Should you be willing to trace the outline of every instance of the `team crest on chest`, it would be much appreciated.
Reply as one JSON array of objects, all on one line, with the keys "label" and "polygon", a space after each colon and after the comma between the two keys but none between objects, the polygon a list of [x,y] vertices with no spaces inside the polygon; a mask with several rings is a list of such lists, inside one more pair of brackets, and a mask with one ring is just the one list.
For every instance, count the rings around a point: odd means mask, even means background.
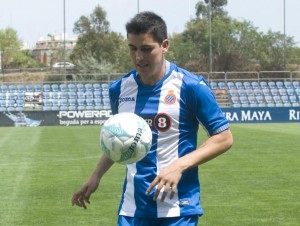
[{"label": "team crest on chest", "polygon": [[169,90],[167,95],[165,96],[164,101],[165,103],[170,105],[171,104],[175,103],[176,99],[176,97],[174,93],[174,90]]}]

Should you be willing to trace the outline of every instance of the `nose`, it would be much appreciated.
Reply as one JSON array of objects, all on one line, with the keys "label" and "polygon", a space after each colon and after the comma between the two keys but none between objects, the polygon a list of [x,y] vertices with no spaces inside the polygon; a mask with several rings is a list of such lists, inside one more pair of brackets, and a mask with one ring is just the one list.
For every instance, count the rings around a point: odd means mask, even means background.
[{"label": "nose", "polygon": [[143,60],[143,54],[141,50],[137,50],[136,53],[136,60],[139,61]]}]

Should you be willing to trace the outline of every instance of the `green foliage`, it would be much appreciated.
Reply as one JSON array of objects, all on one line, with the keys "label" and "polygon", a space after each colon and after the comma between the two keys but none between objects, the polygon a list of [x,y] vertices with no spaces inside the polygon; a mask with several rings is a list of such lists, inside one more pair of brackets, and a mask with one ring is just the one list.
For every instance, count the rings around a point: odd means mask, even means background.
[{"label": "green foliage", "polygon": [[[70,57],[73,62],[78,66],[79,70],[83,72],[87,71],[90,73],[102,73],[107,71],[107,69],[114,70],[119,69],[117,70],[123,69],[127,67],[127,63],[120,63],[124,61],[128,63],[129,58],[125,57],[124,50],[125,40],[122,35],[115,32],[110,31],[109,27],[109,23],[106,19],[106,13],[100,6],[96,6],[93,12],[89,17],[83,16],[75,23],[74,32],[78,34],[78,40],[73,52]],[[99,66],[95,65],[99,63]]]}]

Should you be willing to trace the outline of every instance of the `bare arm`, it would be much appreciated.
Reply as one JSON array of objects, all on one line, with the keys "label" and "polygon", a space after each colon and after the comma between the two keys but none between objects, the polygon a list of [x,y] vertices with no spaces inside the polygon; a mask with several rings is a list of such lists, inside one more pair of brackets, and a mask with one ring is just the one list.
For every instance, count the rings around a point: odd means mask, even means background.
[{"label": "bare arm", "polygon": [[159,194],[159,193],[163,188],[163,194],[161,200],[163,202],[169,189],[171,189],[171,193],[170,198],[172,198],[177,188],[177,186],[181,178],[183,172],[191,168],[195,167],[204,163],[214,158],[228,150],[232,146],[233,142],[233,138],[230,130],[228,129],[216,135],[210,137],[197,149],[193,152],[182,157],[176,160],[168,166],[162,170],[147,189],[146,194],[149,194],[152,189],[157,185],[157,188],[154,195],[154,200],[156,200]]},{"label": "bare arm", "polygon": [[73,194],[71,201],[72,205],[76,205],[85,209],[87,208],[85,203],[90,203],[89,199],[92,193],[95,192],[98,187],[99,184],[102,177],[108,170],[113,164],[114,162],[108,158],[104,155],[102,155],[95,169],[91,175],[86,183],[84,183],[82,187],[77,191]]}]

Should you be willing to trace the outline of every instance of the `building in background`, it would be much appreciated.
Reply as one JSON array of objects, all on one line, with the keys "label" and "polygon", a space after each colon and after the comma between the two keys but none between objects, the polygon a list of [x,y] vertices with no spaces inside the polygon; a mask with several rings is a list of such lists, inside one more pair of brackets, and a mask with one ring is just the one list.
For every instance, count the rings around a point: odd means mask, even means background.
[{"label": "building in background", "polygon": [[69,56],[75,46],[77,41],[77,37],[69,38],[68,38],[66,33],[65,40],[64,40],[64,34],[56,35],[52,35],[48,34],[47,38],[40,38],[40,40],[36,42],[36,44],[32,51],[32,53],[35,59],[39,62],[46,65],[51,66],[56,62],[60,62],[63,61],[64,41],[65,41],[66,55],[67,56]]}]

